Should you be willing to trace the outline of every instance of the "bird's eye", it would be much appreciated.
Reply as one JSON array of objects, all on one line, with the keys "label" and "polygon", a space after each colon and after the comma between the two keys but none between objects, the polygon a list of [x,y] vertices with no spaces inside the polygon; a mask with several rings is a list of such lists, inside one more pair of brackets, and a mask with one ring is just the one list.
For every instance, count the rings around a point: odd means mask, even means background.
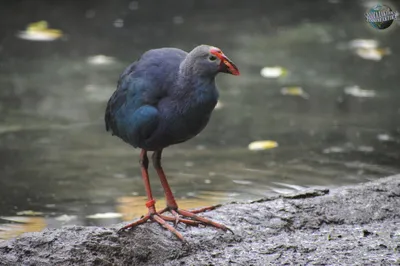
[{"label": "bird's eye", "polygon": [[214,61],[218,58],[216,56],[212,55],[210,55],[209,58],[210,61]]}]

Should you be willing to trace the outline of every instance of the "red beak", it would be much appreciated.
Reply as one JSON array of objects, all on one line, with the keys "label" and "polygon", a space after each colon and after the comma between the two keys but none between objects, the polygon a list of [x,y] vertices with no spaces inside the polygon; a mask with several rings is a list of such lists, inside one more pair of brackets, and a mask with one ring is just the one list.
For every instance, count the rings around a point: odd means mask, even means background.
[{"label": "red beak", "polygon": [[213,47],[210,49],[210,53],[214,55],[220,59],[221,60],[220,67],[219,71],[224,73],[228,73],[234,75],[240,75],[240,73],[238,69],[234,63],[226,56],[223,53],[219,48]]}]

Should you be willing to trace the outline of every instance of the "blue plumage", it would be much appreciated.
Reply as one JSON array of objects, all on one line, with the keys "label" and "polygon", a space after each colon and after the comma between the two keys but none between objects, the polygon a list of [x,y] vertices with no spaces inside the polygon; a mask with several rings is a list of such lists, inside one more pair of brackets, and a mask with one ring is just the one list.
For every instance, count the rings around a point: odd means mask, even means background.
[{"label": "blue plumage", "polygon": [[120,77],[117,89],[109,100],[105,115],[106,129],[133,146],[148,150],[159,150],[170,145],[185,141],[197,135],[207,124],[218,99],[218,93],[215,83],[215,77],[218,72],[218,68],[207,60],[209,46],[200,46],[189,54],[179,49],[173,48],[165,48],[150,50],[143,54],[141,58],[126,68]]}]

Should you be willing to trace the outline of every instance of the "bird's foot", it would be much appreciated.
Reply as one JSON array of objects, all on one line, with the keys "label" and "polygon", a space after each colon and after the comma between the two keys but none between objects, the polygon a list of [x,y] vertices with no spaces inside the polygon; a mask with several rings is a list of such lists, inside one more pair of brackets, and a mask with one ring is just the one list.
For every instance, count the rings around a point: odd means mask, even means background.
[{"label": "bird's foot", "polygon": [[[172,226],[165,221],[174,221],[174,223],[176,219],[174,217],[170,217],[159,214],[155,212],[156,213],[149,212],[148,214],[142,217],[138,220],[119,229],[118,232],[124,231],[124,230],[128,229],[133,228],[144,223],[145,223],[150,220],[150,221],[155,222],[174,234],[177,238],[184,242],[186,242],[185,241],[181,233],[180,233]],[[198,224],[194,221],[183,219],[179,219],[179,222],[187,223],[188,224],[197,226]]]},{"label": "bird's foot", "polygon": [[[158,213],[164,218],[170,221],[174,221],[175,225],[181,222],[192,226],[196,226],[201,225],[210,226],[227,231],[233,232],[231,229],[224,225],[213,221],[209,219],[195,215],[198,213],[203,212],[215,209],[221,205],[217,205],[203,208],[197,210],[189,211],[177,208],[167,207]],[[165,212],[170,212],[174,217],[162,215]]]},{"label": "bird's foot", "polygon": [[[174,222],[175,226],[179,223],[181,223],[192,226],[200,226],[198,225],[210,226],[227,231],[233,232],[231,229],[222,224],[213,221],[206,218],[201,217],[195,214],[203,212],[214,209],[219,206],[206,207],[201,209],[191,211],[183,210],[183,209],[167,207],[161,211],[156,212],[154,206],[149,207],[149,213],[138,220],[123,227],[117,232],[120,232],[132,228],[150,221],[157,223],[175,235],[179,239],[184,242],[186,242],[183,237],[181,233],[176,230],[173,226],[166,222]],[[173,216],[162,215],[166,212],[170,212]]]}]

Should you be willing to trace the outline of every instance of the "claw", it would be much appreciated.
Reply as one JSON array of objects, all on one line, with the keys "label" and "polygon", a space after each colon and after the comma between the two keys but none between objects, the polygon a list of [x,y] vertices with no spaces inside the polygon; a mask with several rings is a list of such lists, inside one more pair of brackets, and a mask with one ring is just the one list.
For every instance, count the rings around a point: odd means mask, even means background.
[{"label": "claw", "polygon": [[175,210],[171,209],[170,212],[174,215],[175,219],[174,224],[175,228],[178,224],[180,219],[179,216],[179,215]]}]

